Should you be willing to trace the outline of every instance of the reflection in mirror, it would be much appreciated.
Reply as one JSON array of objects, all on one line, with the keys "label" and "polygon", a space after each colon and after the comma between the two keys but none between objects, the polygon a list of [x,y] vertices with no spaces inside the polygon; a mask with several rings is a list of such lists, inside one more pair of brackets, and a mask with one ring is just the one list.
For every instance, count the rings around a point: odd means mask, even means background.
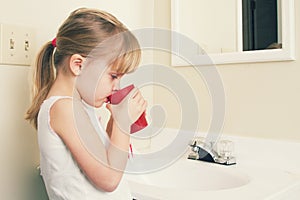
[{"label": "reflection in mirror", "polygon": [[[172,30],[180,33],[188,37],[198,44],[201,49],[193,55],[199,60],[197,64],[202,65],[210,65],[202,60],[200,55],[208,54],[214,64],[244,63],[253,62],[267,62],[274,61],[295,60],[295,9],[294,0],[198,0],[172,0]],[[181,42],[177,37],[172,37],[172,49],[179,54],[187,49],[182,48]],[[174,55],[172,55],[172,66],[187,66],[187,63]]]},{"label": "reflection in mirror", "polygon": [[280,0],[243,0],[242,3],[243,32],[243,51],[256,50],[269,49],[282,48],[281,41],[281,18],[280,14],[281,6]]},{"label": "reflection in mirror", "polygon": [[174,15],[175,19],[178,23],[179,32],[187,36],[196,42],[207,53],[223,53],[234,52],[238,51],[237,46],[237,26],[236,22],[237,10],[236,0],[176,0],[175,4],[176,8]]}]

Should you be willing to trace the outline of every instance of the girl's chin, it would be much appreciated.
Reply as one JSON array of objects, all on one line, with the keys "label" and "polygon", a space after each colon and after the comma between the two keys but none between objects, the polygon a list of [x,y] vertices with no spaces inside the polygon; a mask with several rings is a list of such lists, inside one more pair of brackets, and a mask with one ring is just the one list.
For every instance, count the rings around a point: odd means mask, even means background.
[{"label": "girl's chin", "polygon": [[96,108],[100,108],[104,103],[105,102],[98,102],[94,104],[96,105],[95,106]]},{"label": "girl's chin", "polygon": [[100,108],[104,103],[108,103],[108,99],[106,98],[104,99],[102,99],[95,102],[95,106],[96,108]]}]

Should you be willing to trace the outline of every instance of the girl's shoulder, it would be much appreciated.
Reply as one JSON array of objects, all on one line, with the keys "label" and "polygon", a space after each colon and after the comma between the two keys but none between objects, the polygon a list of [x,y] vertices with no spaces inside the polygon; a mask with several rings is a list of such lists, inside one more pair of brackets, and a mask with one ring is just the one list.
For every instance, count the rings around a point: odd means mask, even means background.
[{"label": "girl's shoulder", "polygon": [[48,110],[49,113],[52,109],[53,111],[53,107],[55,107],[59,104],[63,104],[72,102],[73,98],[74,97],[68,96],[50,96],[46,98],[43,102],[41,106],[42,109],[44,106],[44,109]]},{"label": "girl's shoulder", "polygon": [[46,113],[47,118],[50,117],[50,113],[52,113],[53,107],[57,107],[57,105],[64,104],[72,102],[73,98],[74,97],[68,96],[49,96],[43,101],[40,107],[39,115],[40,117],[45,115]]},{"label": "girl's shoulder", "polygon": [[51,96],[45,100],[44,103],[49,106],[48,107],[49,111],[50,123],[51,126],[58,135],[60,135],[61,131],[58,131],[62,128],[66,129],[64,128],[70,129],[71,127],[70,128],[71,123],[68,122],[73,120],[72,119],[74,114],[73,107],[73,98],[70,96]]},{"label": "girl's shoulder", "polygon": [[73,97],[72,96],[68,96],[59,95],[55,96],[50,96],[45,99],[44,102],[53,102],[54,103],[59,100],[64,99],[73,99]]}]

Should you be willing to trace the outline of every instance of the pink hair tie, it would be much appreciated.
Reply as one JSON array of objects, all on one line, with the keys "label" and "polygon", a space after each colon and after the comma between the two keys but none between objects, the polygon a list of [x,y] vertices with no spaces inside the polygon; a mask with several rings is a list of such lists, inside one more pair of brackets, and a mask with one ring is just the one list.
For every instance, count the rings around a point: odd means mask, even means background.
[{"label": "pink hair tie", "polygon": [[51,43],[53,47],[56,47],[56,38],[54,38]]}]

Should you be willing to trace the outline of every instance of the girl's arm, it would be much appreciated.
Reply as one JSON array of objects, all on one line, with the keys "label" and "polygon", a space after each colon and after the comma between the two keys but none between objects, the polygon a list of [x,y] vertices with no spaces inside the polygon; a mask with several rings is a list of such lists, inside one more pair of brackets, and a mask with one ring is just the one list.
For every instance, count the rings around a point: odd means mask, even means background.
[{"label": "girl's arm", "polygon": [[[68,99],[63,99],[56,102],[53,106],[50,112],[50,116],[51,120],[50,122],[51,126],[55,132],[59,135],[66,145],[70,151],[72,155],[77,162],[79,166],[89,179],[97,188],[109,192],[114,191],[118,184],[123,174],[111,168],[109,164],[106,150],[103,144],[100,142],[97,143],[98,156],[97,157],[86,150],[90,147],[86,148],[82,139],[84,136],[83,134],[93,134],[93,127],[88,125],[91,123],[84,117],[80,117],[82,124],[86,124],[86,127],[83,129],[81,125],[75,122],[77,114],[73,110],[73,104],[72,100]],[[84,114],[84,110],[79,111],[75,111]],[[85,133],[79,133],[77,132],[84,132]],[[89,145],[95,145],[94,143]]]},{"label": "girl's arm", "polygon": [[106,131],[109,137],[111,137],[113,122],[113,120],[112,115],[111,115],[106,127]]},{"label": "girl's arm", "polygon": [[[96,135],[94,129],[89,120],[88,116],[84,117],[85,110],[80,105],[78,110],[74,111],[74,102],[70,99],[61,99],[55,103],[51,109],[50,114],[51,121],[50,122],[52,128],[62,139],[72,154],[79,166],[93,184],[99,189],[109,192],[114,191],[117,187],[122,177],[128,159],[129,135],[123,132],[119,129],[114,120],[111,127],[111,143],[107,151],[102,142],[95,143],[96,150],[94,154],[87,150],[87,146],[82,143],[88,144],[81,138],[85,138],[83,134]],[[134,110],[130,113],[140,113],[139,115],[145,110],[146,104],[144,100],[141,100],[140,93],[135,100],[131,104],[130,108]],[[93,142],[97,142],[97,140],[90,140]],[[80,120],[77,120],[79,115]]]}]

